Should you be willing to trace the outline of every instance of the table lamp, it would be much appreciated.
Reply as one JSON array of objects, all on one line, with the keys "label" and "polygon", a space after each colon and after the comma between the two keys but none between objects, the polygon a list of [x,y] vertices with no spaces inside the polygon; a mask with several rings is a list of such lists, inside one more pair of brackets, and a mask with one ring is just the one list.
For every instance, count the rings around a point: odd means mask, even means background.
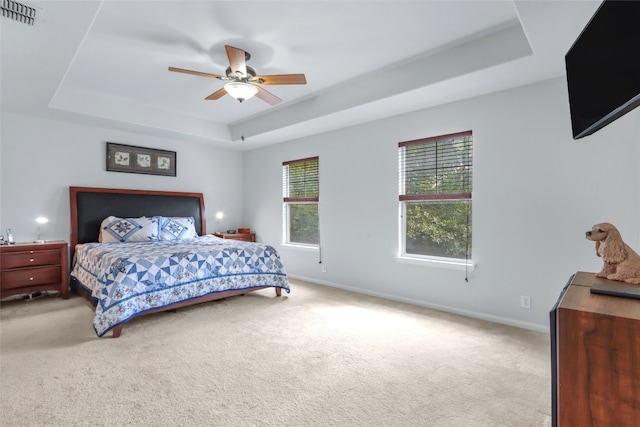
[{"label": "table lamp", "polygon": [[223,217],[224,216],[222,212],[217,212],[216,217],[216,232],[217,234],[220,230],[219,224]]},{"label": "table lamp", "polygon": [[40,225],[38,225],[37,234],[37,238],[34,243],[40,243],[42,244],[46,242],[45,240],[41,238],[41,228],[44,224],[48,223],[48,218],[44,217],[40,217],[36,218],[36,222]]}]

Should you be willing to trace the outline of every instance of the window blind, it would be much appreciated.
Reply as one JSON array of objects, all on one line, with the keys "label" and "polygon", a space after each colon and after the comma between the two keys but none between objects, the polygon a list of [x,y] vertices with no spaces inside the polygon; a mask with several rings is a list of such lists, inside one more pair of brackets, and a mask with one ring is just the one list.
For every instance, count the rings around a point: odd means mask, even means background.
[{"label": "window blind", "polygon": [[308,158],[283,162],[283,196],[284,202],[319,202],[319,157]]},{"label": "window blind", "polygon": [[399,143],[400,182],[399,201],[430,200],[458,200],[471,199],[473,155],[472,150],[472,131],[467,131],[458,133]]}]

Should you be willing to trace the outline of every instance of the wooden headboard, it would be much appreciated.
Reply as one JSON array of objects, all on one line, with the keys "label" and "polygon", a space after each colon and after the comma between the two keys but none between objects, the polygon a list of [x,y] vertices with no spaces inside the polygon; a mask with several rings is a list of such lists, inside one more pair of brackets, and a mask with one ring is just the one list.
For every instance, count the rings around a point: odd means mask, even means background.
[{"label": "wooden headboard", "polygon": [[98,242],[99,228],[102,221],[109,216],[125,217],[158,216],[194,217],[196,230],[199,235],[206,234],[206,220],[203,193],[195,193],[137,190],[102,188],[82,187],[69,186],[70,202],[71,232],[70,239],[71,261],[76,247],[78,243]]}]

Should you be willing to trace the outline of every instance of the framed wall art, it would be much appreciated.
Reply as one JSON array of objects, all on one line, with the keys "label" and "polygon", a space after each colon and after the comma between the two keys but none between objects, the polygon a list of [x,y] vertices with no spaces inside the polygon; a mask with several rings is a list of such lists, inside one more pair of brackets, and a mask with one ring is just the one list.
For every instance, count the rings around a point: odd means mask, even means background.
[{"label": "framed wall art", "polygon": [[147,174],[170,176],[176,177],[176,152],[164,150],[107,142],[106,157],[106,165],[107,171]]}]

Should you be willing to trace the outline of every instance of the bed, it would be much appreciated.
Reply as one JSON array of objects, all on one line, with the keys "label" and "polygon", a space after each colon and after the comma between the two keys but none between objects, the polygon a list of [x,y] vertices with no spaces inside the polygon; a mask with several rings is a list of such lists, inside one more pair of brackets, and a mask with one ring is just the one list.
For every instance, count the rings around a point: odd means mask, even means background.
[{"label": "bed", "polygon": [[[91,300],[95,307],[94,328],[99,338],[110,331],[115,339],[120,336],[124,324],[138,316],[243,294],[260,289],[275,288],[275,296],[281,296],[282,289],[290,293],[286,270],[277,251],[270,245],[224,239],[206,234],[206,218],[202,193],[193,193],[78,187],[70,187],[71,233],[70,237],[71,289]],[[131,238],[133,229],[141,238]]]}]

